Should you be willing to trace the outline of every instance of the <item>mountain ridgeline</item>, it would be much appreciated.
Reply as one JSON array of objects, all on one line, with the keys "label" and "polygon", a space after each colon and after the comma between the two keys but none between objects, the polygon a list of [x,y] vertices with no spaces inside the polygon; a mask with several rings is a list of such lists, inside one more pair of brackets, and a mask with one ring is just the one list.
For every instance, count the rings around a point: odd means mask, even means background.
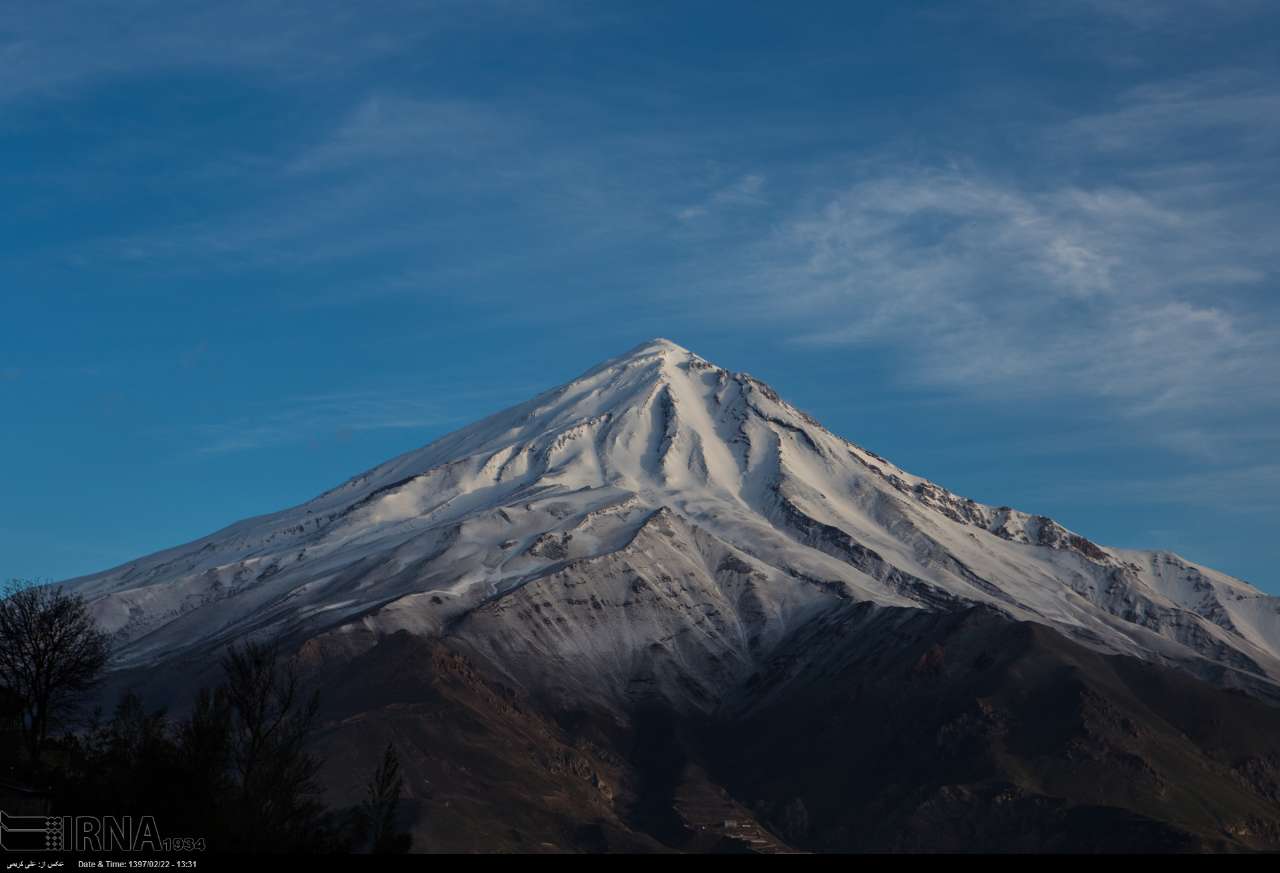
[{"label": "mountain ridgeline", "polygon": [[729,372],[666,340],[652,340],[564,385],[368,471],[298,507],[237,523],[206,538],[65,584],[84,597],[116,643],[115,680],[177,701],[230,642],[282,638],[323,692],[324,744],[336,749],[325,780],[335,797],[349,795],[389,740],[402,749],[417,846],[461,849],[770,850],[1280,849],[1280,599],[1174,554],[1105,548],[1042,516],[967,500],[831,433],[749,374]]}]

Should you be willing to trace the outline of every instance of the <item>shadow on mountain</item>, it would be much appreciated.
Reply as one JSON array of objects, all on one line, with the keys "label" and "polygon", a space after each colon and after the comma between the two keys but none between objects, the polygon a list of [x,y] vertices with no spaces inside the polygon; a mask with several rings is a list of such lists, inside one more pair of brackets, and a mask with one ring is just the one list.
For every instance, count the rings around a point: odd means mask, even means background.
[{"label": "shadow on mountain", "polygon": [[779,822],[778,804],[799,800],[805,811],[802,833],[787,834],[799,845],[823,851],[1171,851],[1262,849],[1280,847],[1280,710],[1236,692],[1220,690],[1174,669],[1087,649],[1040,625],[1012,622],[984,609],[947,614],[855,608],[820,629],[829,642],[819,657],[811,641],[796,640],[736,703],[739,718],[723,717],[705,751],[721,781],[737,796],[754,799],[767,820]]},{"label": "shadow on mountain", "polygon": [[309,653],[324,673],[326,782],[336,802],[352,800],[377,754],[391,740],[402,750],[409,798],[416,817],[415,846],[437,850],[586,851],[816,851],[1127,852],[1248,851],[1280,848],[1280,710],[1238,692],[1222,690],[1172,668],[1090,650],[1043,626],[1014,622],[984,608],[946,614],[853,605],[800,631],[711,714],[691,715],[647,701],[625,714],[558,702],[522,691],[449,644],[397,633],[356,656]]}]

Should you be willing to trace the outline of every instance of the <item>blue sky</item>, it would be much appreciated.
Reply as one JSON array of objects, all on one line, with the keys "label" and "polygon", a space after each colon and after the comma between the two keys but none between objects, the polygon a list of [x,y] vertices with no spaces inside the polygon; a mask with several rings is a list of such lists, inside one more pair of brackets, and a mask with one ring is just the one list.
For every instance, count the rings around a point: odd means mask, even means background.
[{"label": "blue sky", "polygon": [[14,2],[0,7],[0,576],[57,579],[105,568],[310,497],[365,468],[562,381],[653,335],[667,336],[721,365],[755,373],[835,431],[963,494],[1047,514],[1107,545],[1172,549],[1280,594],[1280,288],[1280,12],[1269,2],[698,3],[421,2]]}]

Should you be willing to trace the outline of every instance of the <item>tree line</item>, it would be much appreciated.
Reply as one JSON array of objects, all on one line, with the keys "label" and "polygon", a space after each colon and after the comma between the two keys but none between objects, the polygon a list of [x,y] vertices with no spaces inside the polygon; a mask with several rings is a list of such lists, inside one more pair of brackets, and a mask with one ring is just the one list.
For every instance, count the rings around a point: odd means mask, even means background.
[{"label": "tree line", "polygon": [[96,626],[82,597],[54,587],[10,582],[0,595],[0,731],[16,738],[2,767],[11,780],[48,790],[54,815],[153,816],[167,835],[204,838],[211,851],[257,853],[349,852],[403,853],[411,849],[411,836],[397,827],[403,783],[395,747],[388,745],[359,805],[338,811],[321,804],[316,777],[322,763],[311,750],[319,709],[319,692],[308,693],[278,643],[247,642],[229,647],[221,661],[222,682],[196,692],[189,715],[173,720],[162,710],[149,710],[137,693],[125,692],[108,718],[96,711],[78,730],[69,729],[79,705],[107,668],[110,655],[109,637]]}]

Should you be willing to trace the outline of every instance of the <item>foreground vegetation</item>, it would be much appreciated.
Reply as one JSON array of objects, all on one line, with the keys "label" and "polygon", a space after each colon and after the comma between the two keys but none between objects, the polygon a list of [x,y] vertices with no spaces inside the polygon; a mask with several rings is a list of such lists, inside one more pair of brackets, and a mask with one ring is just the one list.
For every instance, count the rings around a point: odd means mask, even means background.
[{"label": "foreground vegetation", "polygon": [[402,784],[396,752],[390,745],[368,783],[366,800],[356,807],[336,811],[321,804],[315,777],[321,763],[309,749],[319,705],[318,692],[307,693],[277,644],[252,642],[229,648],[222,660],[222,682],[197,692],[189,716],[174,720],[127,691],[107,719],[99,711],[77,724],[77,707],[108,663],[108,639],[94,625],[82,599],[49,587],[11,583],[0,598],[0,730],[5,734],[0,772],[12,784],[43,791],[53,815],[153,816],[164,834],[203,838],[211,851],[256,853],[349,852],[400,853],[410,850],[411,836],[396,829]]}]

